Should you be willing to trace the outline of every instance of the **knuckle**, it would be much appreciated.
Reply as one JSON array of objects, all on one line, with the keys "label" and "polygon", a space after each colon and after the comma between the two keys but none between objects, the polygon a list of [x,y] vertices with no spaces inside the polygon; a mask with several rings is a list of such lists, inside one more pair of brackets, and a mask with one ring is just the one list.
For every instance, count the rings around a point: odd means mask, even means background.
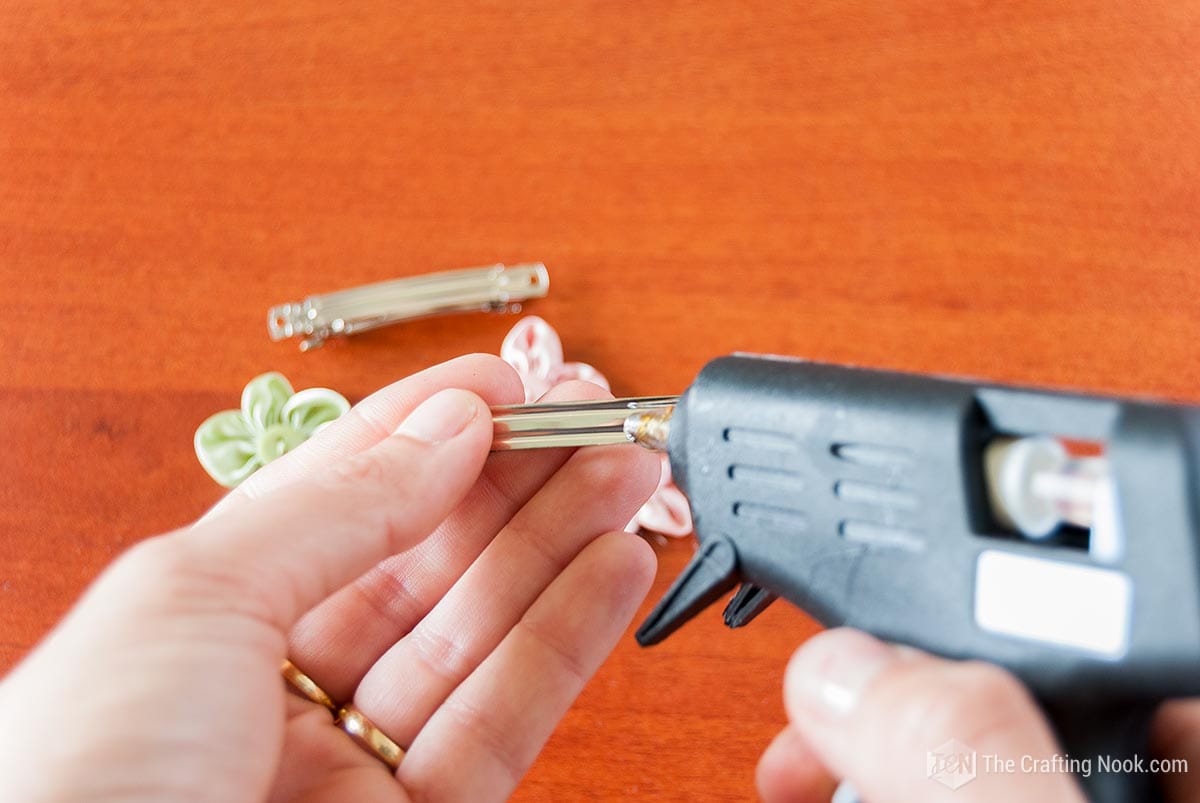
[{"label": "knuckle", "polygon": [[1029,696],[1025,689],[1014,676],[994,665],[979,661],[972,661],[958,666],[958,698],[963,701],[955,724],[969,727],[974,723],[974,730],[992,730],[1011,722],[1014,712],[1024,712],[1028,707]]},{"label": "knuckle", "polygon": [[627,462],[618,452],[624,450],[586,449],[579,451],[573,459],[576,463],[572,470],[577,473],[581,488],[587,488],[594,494],[606,497],[618,492],[623,488],[629,475]]},{"label": "knuckle", "polygon": [[1010,728],[1028,709],[1028,694],[1014,676],[991,664],[975,661],[942,667],[934,674],[923,668],[915,667],[896,682],[890,690],[899,732],[911,743],[949,738],[957,738],[968,742],[981,736]]},{"label": "knuckle", "polygon": [[472,656],[467,646],[443,634],[436,632],[430,627],[418,627],[411,633],[414,655],[433,673],[444,680],[457,684],[470,673],[478,661]]},{"label": "knuckle", "polygon": [[397,571],[385,561],[360,578],[350,587],[366,607],[391,625],[396,632],[409,632],[424,614],[425,604],[404,572]]},{"label": "knuckle", "polygon": [[[453,727],[472,743],[472,754],[483,753],[482,761],[489,761],[505,775],[505,780],[496,779],[494,789],[497,799],[504,799],[521,780],[533,758],[524,755],[515,740],[521,739],[521,732],[510,727],[505,727],[497,718],[493,709],[477,707],[454,693],[439,709],[439,715],[450,719]],[[452,781],[448,784],[445,769],[449,766],[440,762],[419,764],[402,762],[397,774],[409,799],[415,803],[454,803],[471,798],[462,786]]]},{"label": "knuckle", "polygon": [[254,584],[245,577],[236,566],[208,555],[205,550],[192,548],[177,534],[150,538],[139,543],[118,559],[109,578],[109,588],[125,600],[157,609],[198,612],[214,609],[233,610],[243,606]]},{"label": "knuckle", "polygon": [[164,536],[156,536],[139,542],[124,553],[114,564],[113,573],[119,583],[128,580],[136,580],[142,585],[148,580],[169,584],[177,582],[187,574],[187,562],[177,545]]},{"label": "knuckle", "polygon": [[336,507],[342,519],[352,519],[355,527],[380,539],[381,545],[391,554],[407,548],[406,536],[426,514],[423,494],[428,485],[419,474],[404,472],[401,457],[385,446],[378,446],[332,465],[315,481],[319,504]]},{"label": "knuckle", "polygon": [[518,625],[536,644],[540,645],[558,667],[563,675],[579,688],[583,687],[591,675],[590,669],[577,651],[559,635],[536,618],[527,615]]},{"label": "knuckle", "polygon": [[527,501],[527,494],[520,486],[520,476],[507,472],[485,469],[480,475],[479,482],[483,493],[492,499],[498,509],[508,511],[510,516],[516,513]]},{"label": "knuckle", "polygon": [[370,442],[380,442],[389,435],[395,423],[390,428],[388,419],[380,410],[380,405],[373,403],[374,399],[368,399],[353,406],[340,420],[344,429],[359,430],[367,434]]},{"label": "knuckle", "polygon": [[333,463],[325,476],[325,483],[337,492],[343,492],[348,488],[369,492],[383,489],[387,482],[390,467],[378,449],[371,449],[346,459]]},{"label": "knuckle", "polygon": [[135,587],[152,591],[162,591],[174,595],[182,594],[201,584],[229,586],[235,583],[236,574],[231,570],[223,570],[218,562],[208,558],[203,551],[192,548],[180,534],[157,536],[140,542],[119,559],[118,566],[125,579],[135,581]]},{"label": "knuckle", "polygon": [[627,512],[631,516],[653,491],[661,477],[661,461],[656,455],[637,447],[607,449],[585,449],[576,454],[578,486],[587,489],[589,498],[609,501],[632,506]]},{"label": "knuckle", "polygon": [[512,785],[518,784],[529,762],[514,743],[515,732],[500,725],[489,711],[476,707],[457,697],[452,697],[443,705],[443,710],[453,718],[466,732],[470,734],[484,751],[491,755],[496,764],[506,773]]}]

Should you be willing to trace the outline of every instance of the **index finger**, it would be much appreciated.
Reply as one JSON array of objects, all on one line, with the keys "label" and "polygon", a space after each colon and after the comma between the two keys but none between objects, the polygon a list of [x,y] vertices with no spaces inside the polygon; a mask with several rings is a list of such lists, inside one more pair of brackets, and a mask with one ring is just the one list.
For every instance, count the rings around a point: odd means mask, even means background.
[{"label": "index finger", "polygon": [[382,441],[424,400],[441,390],[455,388],[471,391],[490,405],[516,403],[525,399],[521,379],[510,366],[498,357],[486,354],[470,354],[437,365],[388,385],[365,398],[307,442],[257,471],[223,498],[203,516],[202,520],[224,513],[316,472],[323,467],[361,452]]},{"label": "index finger", "polygon": [[174,561],[185,564],[187,573],[221,576],[240,602],[258,606],[247,611],[286,632],[301,614],[387,556],[404,551],[426,537],[457,504],[474,482],[486,459],[492,437],[491,415],[481,398],[467,391],[447,388],[424,401],[390,435],[371,448],[278,489],[260,499],[247,501],[235,514],[218,515],[162,539]]}]

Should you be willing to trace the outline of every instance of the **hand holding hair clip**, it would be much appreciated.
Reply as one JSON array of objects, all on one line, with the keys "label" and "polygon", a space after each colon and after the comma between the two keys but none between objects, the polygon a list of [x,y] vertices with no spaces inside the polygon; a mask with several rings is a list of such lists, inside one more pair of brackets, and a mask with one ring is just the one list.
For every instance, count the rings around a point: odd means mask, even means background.
[{"label": "hand holding hair clip", "polygon": [[349,335],[407,320],[459,312],[520,312],[522,301],[544,297],[549,289],[549,272],[541,262],[506,267],[502,264],[435,273],[362,286],[323,295],[311,296],[300,302],[291,302],[271,307],[268,316],[268,332],[274,341],[302,335],[301,352],[320,346],[331,335]]}]

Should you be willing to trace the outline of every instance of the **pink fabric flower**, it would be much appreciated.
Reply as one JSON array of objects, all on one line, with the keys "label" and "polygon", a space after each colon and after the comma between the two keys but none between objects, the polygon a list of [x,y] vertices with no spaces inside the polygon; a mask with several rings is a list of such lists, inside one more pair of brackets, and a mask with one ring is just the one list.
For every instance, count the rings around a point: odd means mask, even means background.
[{"label": "pink fabric flower", "polygon": [[[589,381],[606,389],[610,387],[606,378],[592,366],[581,362],[565,363],[561,340],[554,328],[538,316],[528,316],[519,320],[505,338],[500,349],[500,356],[516,370],[524,383],[526,402],[534,402],[556,384],[573,379]],[[625,529],[634,533],[640,528],[672,536],[685,536],[692,532],[693,526],[687,499],[673,483],[668,458],[663,454],[660,480],[657,489]]]},{"label": "pink fabric flower", "polygon": [[565,363],[561,340],[554,328],[538,316],[527,316],[518,321],[506,336],[501,346],[500,356],[518,372],[524,384],[527,403],[535,401],[553,386],[569,380],[579,379],[591,382],[606,389],[610,388],[607,379],[594,368],[586,363]]},{"label": "pink fabric flower", "polygon": [[625,529],[634,533],[640,528],[670,536],[687,536],[693,531],[693,525],[689,504],[684,494],[673,482],[668,457],[664,454],[662,458],[661,476],[658,487]]}]

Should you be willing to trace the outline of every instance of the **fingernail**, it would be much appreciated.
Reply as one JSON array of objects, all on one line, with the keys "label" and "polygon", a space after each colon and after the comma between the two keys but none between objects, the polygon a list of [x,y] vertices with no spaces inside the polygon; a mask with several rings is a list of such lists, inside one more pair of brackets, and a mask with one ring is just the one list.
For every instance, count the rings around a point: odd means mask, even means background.
[{"label": "fingernail", "polygon": [[789,698],[810,711],[821,711],[840,716],[850,713],[857,705],[865,688],[882,670],[901,659],[894,648],[860,631],[849,629],[835,629],[818,634],[805,643],[793,657],[787,669],[785,685]]},{"label": "fingernail", "polygon": [[396,433],[422,442],[437,443],[451,439],[463,431],[478,414],[478,403],[475,396],[467,391],[449,389],[441,391],[429,398],[408,415],[397,429]]}]

